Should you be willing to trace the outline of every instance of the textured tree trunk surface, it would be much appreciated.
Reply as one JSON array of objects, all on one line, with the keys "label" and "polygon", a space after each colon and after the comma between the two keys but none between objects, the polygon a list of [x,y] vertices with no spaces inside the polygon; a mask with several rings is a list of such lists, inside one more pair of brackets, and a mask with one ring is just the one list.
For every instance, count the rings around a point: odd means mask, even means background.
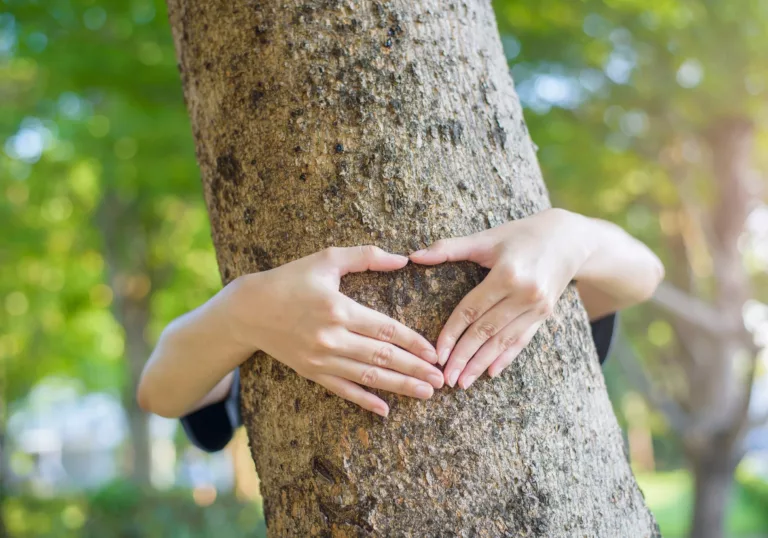
[{"label": "textured tree trunk surface", "polygon": [[[401,254],[444,237],[464,235],[548,208],[548,198],[501,47],[492,9],[489,2],[396,1],[392,2],[293,1],[281,2],[169,0],[170,16],[205,189],[219,265],[225,282],[245,273],[269,269],[326,247],[372,243]],[[242,411],[261,484],[269,536],[491,536],[640,538],[659,535],[626,461],[621,434],[609,404],[584,311],[573,288],[568,289],[551,318],[517,361],[497,379],[481,378],[467,391],[445,387],[426,402],[376,390],[392,407],[386,420],[346,402],[264,354],[257,354],[242,367]],[[341,290],[356,300],[401,320],[434,341],[453,307],[487,272],[471,263],[455,263],[432,268],[410,266],[393,274],[361,274],[344,277]]]}]

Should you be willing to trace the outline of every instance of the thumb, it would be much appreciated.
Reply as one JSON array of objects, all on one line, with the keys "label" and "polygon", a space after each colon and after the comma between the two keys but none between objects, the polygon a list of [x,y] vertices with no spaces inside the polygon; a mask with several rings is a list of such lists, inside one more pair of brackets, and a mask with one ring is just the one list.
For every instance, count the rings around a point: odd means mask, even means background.
[{"label": "thumb", "polygon": [[414,252],[409,255],[410,259],[416,263],[428,265],[434,265],[446,262],[466,261],[473,261],[479,263],[481,259],[488,249],[488,243],[481,234],[474,234],[472,235],[456,238],[442,239],[434,243],[425,249]]},{"label": "thumb", "polygon": [[339,272],[339,277],[351,272],[376,271],[390,271],[402,268],[409,262],[407,257],[387,252],[380,248],[372,245],[361,245],[363,246],[348,247],[344,248],[334,247],[328,249],[330,260],[333,265]]}]

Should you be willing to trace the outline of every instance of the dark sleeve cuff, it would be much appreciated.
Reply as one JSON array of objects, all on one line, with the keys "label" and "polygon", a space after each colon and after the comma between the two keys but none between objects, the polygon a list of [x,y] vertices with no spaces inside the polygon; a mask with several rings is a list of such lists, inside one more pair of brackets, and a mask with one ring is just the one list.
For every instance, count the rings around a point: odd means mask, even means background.
[{"label": "dark sleeve cuff", "polygon": [[617,313],[612,313],[596,320],[590,322],[592,336],[601,366],[606,359],[610,351],[614,337],[617,317]]},{"label": "dark sleeve cuff", "polygon": [[191,443],[195,446],[207,452],[215,452],[224,448],[232,438],[235,430],[242,422],[240,412],[240,378],[239,369],[234,370],[233,382],[228,396],[222,401],[211,404],[182,417],[180,420],[183,428]]}]

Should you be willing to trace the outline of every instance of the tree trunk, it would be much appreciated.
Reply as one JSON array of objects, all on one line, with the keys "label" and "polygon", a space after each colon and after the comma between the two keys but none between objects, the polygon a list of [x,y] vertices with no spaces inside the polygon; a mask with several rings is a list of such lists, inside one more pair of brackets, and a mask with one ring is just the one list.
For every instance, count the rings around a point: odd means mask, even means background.
[{"label": "tree trunk", "polygon": [[690,538],[722,538],[725,534],[725,517],[734,477],[735,465],[727,453],[719,451],[710,455],[711,457],[694,462],[695,496],[694,510]]},{"label": "tree trunk", "polygon": [[[548,198],[501,47],[491,3],[294,1],[282,2],[168,0],[187,106],[190,112],[219,265],[225,282],[245,273],[269,269],[327,247],[372,243],[403,254],[443,237],[464,235],[547,208]],[[392,408],[386,420],[341,399],[264,354],[258,353],[242,367],[242,411],[259,477],[270,536],[420,536],[647,537],[659,534],[630,470],[591,341],[587,318],[571,286],[546,324],[518,360],[497,379],[480,378],[469,390],[442,388],[427,402],[375,390]],[[484,278],[486,271],[468,262],[429,268],[410,266],[393,274],[356,274],[343,278],[342,291],[358,301],[397,318],[433,341],[459,299]]]},{"label": "tree trunk", "polygon": [[114,293],[113,314],[124,331],[127,382],[123,390],[123,404],[127,413],[130,445],[130,479],[139,486],[147,487],[151,486],[152,464],[152,450],[149,426],[149,415],[139,407],[135,396],[142,369],[151,351],[146,335],[150,318],[152,283],[148,275],[148,248],[145,235],[140,222],[135,221],[135,208],[123,203],[112,189],[104,193],[99,210],[97,224],[101,230],[109,284]]},{"label": "tree trunk", "polygon": [[745,228],[745,222],[757,199],[751,166],[754,143],[754,128],[751,121],[745,118],[721,118],[714,121],[707,138],[711,152],[717,196],[713,211],[711,253],[716,284],[715,305],[724,326],[739,328],[721,336],[710,348],[712,355],[699,358],[704,368],[699,368],[693,381],[692,402],[697,413],[706,417],[710,425],[705,435],[697,431],[688,432],[684,441],[693,466],[696,493],[691,538],[722,538],[725,534],[725,517],[736,467],[744,454],[742,442],[747,432],[753,377],[741,375],[737,361],[740,354],[749,358],[754,369],[758,354],[744,343],[752,336],[744,334],[743,307],[752,295],[750,278],[743,261],[739,240]]},{"label": "tree trunk", "polygon": [[137,298],[127,296],[122,298],[124,311],[121,322],[125,330],[125,350],[128,361],[129,381],[126,387],[126,395],[124,402],[128,416],[129,427],[131,438],[132,465],[131,474],[133,482],[146,487],[151,486],[152,464],[152,443],[149,425],[149,415],[138,406],[135,396],[142,369],[151,351],[145,336],[149,322],[149,297],[143,297]]}]

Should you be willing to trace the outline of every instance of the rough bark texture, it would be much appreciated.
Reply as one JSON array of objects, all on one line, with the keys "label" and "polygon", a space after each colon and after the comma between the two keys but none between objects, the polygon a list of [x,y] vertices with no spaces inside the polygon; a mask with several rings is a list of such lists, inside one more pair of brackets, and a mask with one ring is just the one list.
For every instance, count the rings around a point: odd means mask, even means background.
[{"label": "rough bark texture", "polygon": [[[326,247],[371,243],[402,254],[440,238],[467,234],[547,208],[548,198],[508,71],[490,3],[293,1],[281,2],[168,0],[187,106],[191,116],[219,264],[225,283],[240,274],[268,269]],[[621,435],[608,400],[584,313],[574,289],[569,288],[550,319],[518,360],[497,379],[480,378],[469,390],[442,388],[427,402],[377,391],[392,406],[388,420],[359,409],[260,353],[242,367],[242,410],[261,484],[269,536],[500,536],[640,538],[659,535],[626,461]],[[341,289],[353,298],[396,318],[434,340],[453,307],[487,272],[472,264],[462,263],[429,268],[409,266],[394,274],[368,274],[345,276]]]}]

